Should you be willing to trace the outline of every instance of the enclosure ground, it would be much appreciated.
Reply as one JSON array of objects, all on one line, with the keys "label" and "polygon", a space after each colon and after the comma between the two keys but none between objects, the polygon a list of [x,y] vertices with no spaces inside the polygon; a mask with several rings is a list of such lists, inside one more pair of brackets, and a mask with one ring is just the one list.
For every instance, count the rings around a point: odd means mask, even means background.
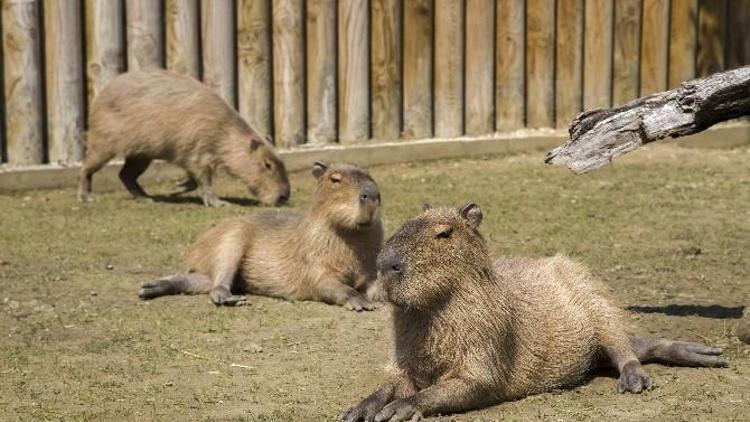
[{"label": "enclosure ground", "polygon": [[[195,197],[153,204],[134,201],[122,189],[97,195],[97,203],[83,205],[76,202],[73,190],[24,192],[0,197],[0,420],[332,420],[341,410],[370,392],[381,382],[391,346],[388,308],[359,314],[323,304],[252,297],[245,308],[215,308],[205,296],[171,297],[145,302],[135,296],[141,282],[178,270],[182,252],[195,236],[218,219],[259,211],[257,206],[204,209]],[[647,365],[657,388],[642,395],[617,395],[612,374],[600,373],[581,386],[446,418],[452,420],[746,420],[750,418],[750,350],[732,336],[744,306],[750,303],[750,149],[708,150],[662,145],[641,150],[598,172],[583,176],[542,164],[542,154],[384,166],[370,169],[382,189],[386,230],[390,234],[400,222],[417,212],[421,203],[458,205],[472,199],[486,212],[482,230],[494,254],[547,255],[562,251],[587,264],[610,285],[621,304],[632,309],[633,332],[705,342],[724,347],[732,363],[729,369],[697,369]],[[306,209],[313,177],[300,173],[292,175],[292,209]],[[229,181],[221,181],[218,192],[231,197],[245,197],[245,189]],[[168,184],[145,187],[148,192],[165,195],[176,189]]]}]

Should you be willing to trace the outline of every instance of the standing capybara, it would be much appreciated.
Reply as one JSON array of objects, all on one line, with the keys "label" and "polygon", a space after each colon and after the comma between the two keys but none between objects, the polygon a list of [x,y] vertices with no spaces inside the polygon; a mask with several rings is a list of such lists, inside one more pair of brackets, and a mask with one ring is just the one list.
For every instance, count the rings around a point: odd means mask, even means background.
[{"label": "standing capybara", "polygon": [[395,341],[391,380],[342,416],[345,421],[394,421],[415,420],[425,415],[470,410],[577,383],[593,367],[615,367],[620,373],[617,390],[638,393],[651,387],[651,380],[641,367],[641,361],[656,361],[689,366],[724,366],[728,363],[719,355],[722,351],[704,345],[652,338],[630,338],[626,335],[621,312],[608,301],[599,282],[582,266],[563,256],[539,259],[505,258],[493,262],[478,228],[482,218],[482,211],[474,203],[458,208],[427,209],[419,216],[406,222],[386,244],[378,258],[378,273],[388,300],[394,304],[393,317]]},{"label": "standing capybara", "polygon": [[314,300],[343,306],[356,311],[374,309],[370,299],[377,299],[379,290],[375,284],[377,254],[382,246],[383,231],[379,216],[381,200],[377,185],[368,173],[353,165],[337,164],[328,166],[317,161],[311,170],[317,181],[310,210],[303,216],[288,212],[276,211],[223,221],[203,234],[187,253],[186,260],[187,272],[144,283],[138,296],[144,299],[179,293],[209,293],[214,305],[236,305],[245,301],[245,297],[232,293],[247,293],[296,300]]},{"label": "standing capybara", "polygon": [[125,73],[113,79],[93,101],[84,162],[80,173],[78,193],[80,201],[91,201],[91,176],[117,155],[124,157],[125,161],[119,175],[124,185],[135,198],[148,198],[137,181],[153,159],[162,159],[182,167],[188,174],[187,190],[192,190],[200,186],[205,206],[217,206],[224,203],[214,193],[212,185],[214,175],[219,169],[240,180],[266,205],[286,203],[290,194],[289,183],[284,165],[270,142],[259,135],[236,112],[208,87],[189,77],[166,71]]}]

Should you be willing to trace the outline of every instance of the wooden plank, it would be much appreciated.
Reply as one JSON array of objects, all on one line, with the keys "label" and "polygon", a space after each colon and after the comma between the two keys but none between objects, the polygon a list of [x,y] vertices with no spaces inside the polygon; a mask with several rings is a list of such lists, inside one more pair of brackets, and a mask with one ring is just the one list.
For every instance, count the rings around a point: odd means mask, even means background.
[{"label": "wooden plank", "polygon": [[750,64],[750,0],[731,0],[728,16],[727,63],[727,68],[733,68],[745,65]]},{"label": "wooden plank", "polygon": [[127,42],[127,71],[142,70],[150,70],[164,67],[164,59],[162,29],[162,0],[126,0],[125,6],[126,10]]},{"label": "wooden plank", "polygon": [[55,163],[69,163],[81,160],[83,155],[83,133],[84,103],[83,68],[81,37],[81,3],[77,0],[45,0],[44,5],[45,47],[48,153],[49,161]]},{"label": "wooden plank", "polygon": [[43,130],[42,85],[41,65],[39,15],[38,3],[30,1],[3,1],[2,6],[3,32],[3,45],[4,87],[6,118],[6,142],[7,160],[12,165],[40,164],[44,159],[43,145]]},{"label": "wooden plank", "polygon": [[727,22],[726,20],[727,4],[726,0],[701,0],[699,4],[698,23],[698,35],[697,44],[696,69],[698,77],[707,76],[725,69],[725,49]]},{"label": "wooden plank", "polygon": [[201,2],[202,37],[203,43],[202,49],[203,63],[203,82],[212,88],[231,106],[236,106],[235,82],[235,57],[234,4],[233,0],[212,0]]},{"label": "wooden plank", "polygon": [[87,97],[89,105],[98,93],[107,85],[109,81],[125,70],[125,50],[123,24],[124,20],[123,13],[123,3],[119,0],[86,0],[85,7],[86,31],[86,56]]},{"label": "wooden plank", "polygon": [[299,0],[278,0],[273,3],[272,12],[273,34],[274,123],[276,144],[285,148],[304,143],[304,63],[303,26],[303,2]]},{"label": "wooden plank", "polygon": [[584,96],[583,101],[584,109],[607,108],[611,106],[611,93],[613,26],[613,1],[609,0],[585,1],[584,58]]},{"label": "wooden plank", "polygon": [[640,68],[640,97],[653,93],[663,91],[667,89],[669,39],[669,10],[670,4],[669,0],[643,0],[641,47]]},{"label": "wooden plank", "polygon": [[557,4],[556,41],[556,48],[559,53],[556,57],[555,86],[555,109],[556,127],[561,128],[567,127],[571,120],[582,110],[583,48],[583,25],[584,7],[583,0],[558,0]]},{"label": "wooden plank", "polygon": [[496,0],[496,88],[495,93],[496,121],[495,125],[497,131],[511,131],[523,127],[525,123],[526,106],[525,99],[525,0]]},{"label": "wooden plank", "polygon": [[[493,90],[494,66],[494,25],[495,13],[493,0],[477,0],[466,3],[466,59],[465,68],[467,77],[465,83],[466,100],[465,107],[465,132],[469,135],[477,135],[490,133],[494,131],[494,94]],[[439,55],[445,54],[441,46]]]},{"label": "wooden plank", "polygon": [[339,103],[338,111],[339,141],[345,143],[368,140],[369,136],[369,90],[368,67],[369,50],[368,35],[368,3],[360,0],[340,0],[339,5],[339,55],[338,65],[339,89],[338,93]]},{"label": "wooden plank", "polygon": [[641,14],[641,0],[616,0],[615,5],[614,32],[613,49],[612,99],[613,105],[619,105],[638,97],[639,89],[639,65]]},{"label": "wooden plank", "polygon": [[200,79],[200,68],[201,64],[200,43],[199,0],[165,0],[166,42],[167,68],[176,72]]},{"label": "wooden plank", "polygon": [[[464,133],[463,115],[464,111],[463,78],[464,72],[464,25],[465,17],[464,2],[451,0],[435,0],[435,45],[440,47],[440,54],[435,54],[434,87],[434,102],[435,136],[440,138],[460,136]],[[484,95],[493,96],[492,81],[493,76],[490,72],[490,87]],[[492,71],[492,63],[487,69]],[[490,51],[490,60],[494,60]],[[490,36],[494,29],[490,28]],[[494,98],[490,97],[490,103]]]},{"label": "wooden plank", "polygon": [[692,79],[696,76],[695,63],[695,57],[697,45],[697,8],[698,0],[671,0],[670,11],[670,36],[668,78],[668,88],[677,88],[681,82]]},{"label": "wooden plank", "polygon": [[306,10],[306,36],[307,48],[306,52],[307,84],[307,137],[308,143],[315,144],[329,143],[336,141],[336,102],[337,98],[336,81],[337,62],[336,57],[336,0],[308,0]]},{"label": "wooden plank", "polygon": [[394,140],[398,138],[401,130],[401,27],[402,7],[401,0],[371,0],[371,88],[372,138],[380,140]]},{"label": "wooden plank", "polygon": [[526,23],[527,27],[526,54],[526,69],[527,73],[526,90],[526,127],[552,127],[554,123],[554,104],[555,44],[555,0],[527,0]]},{"label": "wooden plank", "polygon": [[273,130],[272,119],[273,115],[272,90],[271,19],[271,0],[238,0],[237,32],[238,80],[238,94],[239,112],[253,128],[263,134],[271,134]]},{"label": "wooden plank", "polygon": [[429,0],[409,0],[404,2],[403,67],[403,138],[427,138],[432,136],[432,82],[433,56],[432,47],[433,25],[433,3]]}]

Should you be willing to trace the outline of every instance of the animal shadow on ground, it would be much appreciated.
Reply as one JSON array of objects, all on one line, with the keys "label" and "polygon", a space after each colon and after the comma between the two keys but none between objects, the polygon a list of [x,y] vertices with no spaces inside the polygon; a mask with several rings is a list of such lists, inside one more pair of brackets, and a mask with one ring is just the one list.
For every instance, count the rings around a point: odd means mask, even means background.
[{"label": "animal shadow on ground", "polygon": [[720,319],[740,319],[743,314],[744,306],[727,307],[720,305],[695,305],[672,304],[661,306],[630,306],[625,309],[638,313],[660,313],[672,316],[696,316]]},{"label": "animal shadow on ground", "polygon": [[[203,202],[201,198],[196,196],[186,196],[170,194],[171,195],[151,195],[149,196],[153,201],[158,202],[176,204],[197,204],[202,206]],[[260,206],[261,204],[258,200],[250,198],[226,197],[220,198],[235,205],[244,206]]]}]

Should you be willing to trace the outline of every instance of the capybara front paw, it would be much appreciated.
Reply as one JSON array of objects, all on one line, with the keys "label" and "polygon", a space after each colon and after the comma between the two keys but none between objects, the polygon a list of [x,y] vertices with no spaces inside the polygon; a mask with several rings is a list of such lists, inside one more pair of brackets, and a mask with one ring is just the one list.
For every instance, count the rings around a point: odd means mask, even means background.
[{"label": "capybara front paw", "polygon": [[339,422],[369,422],[374,421],[374,417],[381,408],[378,406],[373,406],[373,403],[369,403],[365,400],[357,406],[349,408],[340,415],[338,419]]},{"label": "capybara front paw", "polygon": [[651,388],[653,384],[651,379],[644,371],[639,362],[634,361],[626,364],[623,368],[617,383],[618,392],[622,393],[627,392],[636,393],[640,393]]},{"label": "capybara front paw", "polygon": [[89,203],[94,202],[94,199],[92,195],[88,193],[79,193],[78,196],[78,200],[83,203]]},{"label": "capybara front paw", "polygon": [[207,198],[203,198],[204,205],[207,207],[220,207],[230,205],[230,203],[226,201],[222,200],[217,197],[205,197]]},{"label": "capybara front paw", "polygon": [[211,290],[209,295],[213,303],[218,306],[241,306],[246,304],[246,296],[242,295],[233,295],[226,287],[222,286],[216,286]]},{"label": "capybara front paw", "polygon": [[376,307],[368,298],[361,294],[356,295],[352,296],[346,301],[345,306],[348,310],[351,310],[359,312],[365,310],[370,311],[375,309]]},{"label": "capybara front paw", "polygon": [[391,403],[381,410],[375,417],[375,422],[382,422],[386,421],[391,422],[398,422],[407,421],[414,422],[422,419],[423,415],[412,403],[405,399],[401,399]]}]

